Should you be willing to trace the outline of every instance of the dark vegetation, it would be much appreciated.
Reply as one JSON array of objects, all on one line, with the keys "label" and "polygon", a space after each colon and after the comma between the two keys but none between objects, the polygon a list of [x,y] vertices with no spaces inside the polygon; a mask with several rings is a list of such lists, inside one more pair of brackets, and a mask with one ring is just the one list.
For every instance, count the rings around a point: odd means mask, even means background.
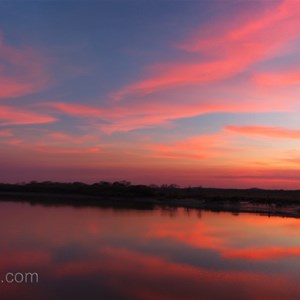
[{"label": "dark vegetation", "polygon": [[0,183],[0,194],[16,193],[29,194],[46,194],[82,196],[90,196],[98,200],[105,199],[140,199],[141,201],[147,199],[154,199],[159,201],[185,199],[201,200],[203,202],[217,203],[226,201],[238,203],[244,201],[249,201],[252,203],[272,203],[278,205],[283,205],[286,203],[300,203],[300,190],[266,190],[254,188],[250,189],[224,189],[197,187],[186,187],[182,188],[174,184],[157,186],[158,185],[134,185],[127,181],[119,181],[111,183],[104,181],[92,184],[87,184],[80,182],[64,183],[47,181],[43,182],[37,182],[33,181],[29,183],[10,184]]},{"label": "dark vegetation", "polygon": [[176,184],[158,186],[154,185],[133,185],[127,181],[117,181],[112,183],[104,181],[92,184],[87,184],[80,182],[64,183],[47,181],[45,182],[36,182],[34,181],[29,183],[9,184],[0,183],[0,192],[31,193],[59,194],[62,195],[84,195],[106,197],[126,197],[151,198],[155,197],[162,198],[194,198],[202,196],[202,188],[179,188]]},{"label": "dark vegetation", "polygon": [[13,201],[29,203],[33,205],[37,204],[55,206],[66,205],[76,207],[83,207],[90,206],[103,208],[104,207],[117,210],[130,209],[154,209],[158,207],[161,209],[175,210],[180,207],[187,209],[209,210],[216,212],[226,211],[237,215],[241,212],[256,213],[271,216],[293,217],[300,218],[300,190],[267,190],[254,188],[250,189],[225,189],[197,187],[186,187],[182,188],[174,184],[157,186],[158,185],[134,185],[126,181],[120,181],[111,183],[104,181],[92,184],[87,184],[79,182],[65,183],[45,181],[47,182],[35,182],[15,184],[8,184],[0,183],[0,201]]}]

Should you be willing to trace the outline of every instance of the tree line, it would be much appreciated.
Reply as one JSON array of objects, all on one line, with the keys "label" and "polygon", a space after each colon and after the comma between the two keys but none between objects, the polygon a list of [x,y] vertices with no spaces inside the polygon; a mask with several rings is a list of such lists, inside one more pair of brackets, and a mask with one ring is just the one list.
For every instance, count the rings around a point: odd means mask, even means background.
[{"label": "tree line", "polygon": [[79,182],[69,182],[65,183],[59,182],[45,181],[41,182],[33,181],[26,183],[9,184],[7,183],[0,183],[0,192],[34,193],[61,194],[70,194],[98,196],[104,196],[111,197],[109,196],[126,197],[147,197],[170,198],[194,197],[193,198],[201,197],[202,193],[202,188],[200,187],[193,188],[189,187],[185,188],[181,188],[175,184],[164,184],[159,186],[154,184],[148,185],[132,184],[128,181],[123,180],[114,182],[102,181],[90,184]]}]

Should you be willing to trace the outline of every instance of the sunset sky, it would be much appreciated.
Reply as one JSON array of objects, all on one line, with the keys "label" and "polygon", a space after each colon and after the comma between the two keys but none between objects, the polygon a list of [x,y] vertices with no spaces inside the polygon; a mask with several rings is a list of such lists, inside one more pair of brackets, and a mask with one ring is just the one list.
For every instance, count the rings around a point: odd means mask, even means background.
[{"label": "sunset sky", "polygon": [[151,184],[174,183],[184,186],[228,187],[245,188],[250,187],[300,189],[300,0],[267,1],[219,0],[173,0],[51,1],[43,0],[27,1],[5,0],[0,3],[0,182],[45,181],[79,181],[88,182],[126,180],[136,183]]}]

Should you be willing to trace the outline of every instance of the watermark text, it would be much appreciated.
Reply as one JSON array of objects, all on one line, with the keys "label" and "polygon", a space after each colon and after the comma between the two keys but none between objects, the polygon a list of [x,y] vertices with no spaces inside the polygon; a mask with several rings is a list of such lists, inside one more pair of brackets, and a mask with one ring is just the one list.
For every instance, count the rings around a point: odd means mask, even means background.
[{"label": "watermark text", "polygon": [[39,277],[38,273],[34,272],[7,272],[2,278],[1,283],[4,284],[4,283],[9,284],[23,284],[21,283],[31,284],[38,283],[39,281]]}]

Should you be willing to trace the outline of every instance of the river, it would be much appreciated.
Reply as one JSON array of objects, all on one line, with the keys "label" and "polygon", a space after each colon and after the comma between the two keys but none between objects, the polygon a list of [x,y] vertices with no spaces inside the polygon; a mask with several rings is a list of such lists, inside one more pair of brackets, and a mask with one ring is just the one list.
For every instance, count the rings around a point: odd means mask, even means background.
[{"label": "river", "polygon": [[[213,212],[182,209],[122,209],[91,207],[47,206],[1,201],[0,206],[0,299],[9,300],[21,299],[50,300],[102,299],[106,300],[137,299],[147,300],[230,299],[300,299],[300,219],[262,216],[248,213]],[[36,274],[29,278],[26,274]]]}]

